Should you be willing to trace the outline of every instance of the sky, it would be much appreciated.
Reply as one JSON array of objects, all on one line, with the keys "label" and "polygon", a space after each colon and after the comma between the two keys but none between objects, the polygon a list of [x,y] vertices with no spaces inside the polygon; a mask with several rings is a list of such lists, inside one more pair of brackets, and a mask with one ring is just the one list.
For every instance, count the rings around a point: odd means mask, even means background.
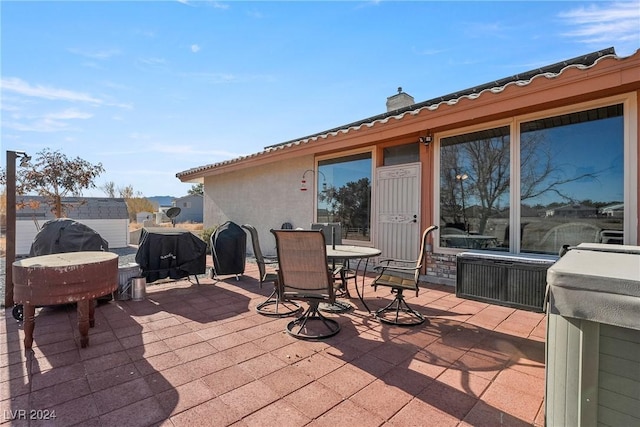
[{"label": "sky", "polygon": [[[185,196],[193,184],[180,182],[175,176],[177,172],[262,151],[263,147],[310,135],[386,112],[386,100],[401,88],[420,102],[613,46],[620,57],[631,55],[640,48],[640,0],[616,1],[254,1],[1,1],[0,6],[0,127],[1,150],[20,150],[36,157],[44,148],[104,166],[105,172],[94,181],[98,188],[83,191],[84,196],[106,196],[100,187],[111,181],[119,188],[131,186],[139,196]],[[0,155],[0,167],[6,167],[6,155]]]}]

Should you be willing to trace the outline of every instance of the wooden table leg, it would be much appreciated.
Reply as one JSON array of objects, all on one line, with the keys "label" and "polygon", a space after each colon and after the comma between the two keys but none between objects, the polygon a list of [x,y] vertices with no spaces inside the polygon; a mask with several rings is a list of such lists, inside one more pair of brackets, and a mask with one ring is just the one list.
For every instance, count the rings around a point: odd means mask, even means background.
[{"label": "wooden table leg", "polygon": [[23,308],[24,323],[23,326],[25,335],[24,342],[25,350],[29,350],[32,348],[34,327],[35,327],[35,305],[25,304],[24,303]]},{"label": "wooden table leg", "polygon": [[96,300],[90,300],[89,303],[89,325],[92,329],[95,325],[95,312]]},{"label": "wooden table leg", "polygon": [[89,340],[88,334],[90,325],[90,307],[92,300],[85,299],[77,302],[77,308],[78,326],[81,337],[80,338],[81,348],[84,348],[88,346]]}]

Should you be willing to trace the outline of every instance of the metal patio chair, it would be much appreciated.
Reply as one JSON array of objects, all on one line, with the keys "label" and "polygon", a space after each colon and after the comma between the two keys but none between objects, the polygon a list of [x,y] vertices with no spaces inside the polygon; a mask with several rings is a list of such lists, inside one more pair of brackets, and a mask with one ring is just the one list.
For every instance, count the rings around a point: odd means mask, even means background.
[{"label": "metal patio chair", "polygon": [[277,269],[278,261],[276,257],[267,257],[263,256],[259,241],[258,233],[255,227],[250,224],[245,224],[241,226],[248,231],[251,237],[254,255],[259,271],[259,286],[266,282],[270,282],[274,284],[274,289],[267,299],[256,306],[256,310],[259,314],[276,317],[283,317],[291,315],[300,310],[300,305],[293,301],[279,301],[277,289],[278,275],[274,272],[267,272],[267,266]]},{"label": "metal patio chair", "polygon": [[293,336],[303,339],[319,339],[331,337],[340,331],[340,324],[335,320],[325,317],[319,310],[319,303],[326,303],[333,304],[335,300],[334,282],[332,272],[328,269],[324,235],[320,231],[306,230],[271,230],[275,237],[279,263],[278,274],[278,290],[281,301],[305,301],[308,305],[307,310],[297,318],[289,323],[286,328],[287,332]]},{"label": "metal patio chair", "polygon": [[391,287],[391,293],[395,294],[395,298],[386,306],[376,311],[375,315],[380,321],[385,323],[403,326],[414,326],[422,324],[425,320],[422,314],[408,306],[404,298],[403,292],[406,290],[415,291],[417,297],[419,290],[418,282],[420,270],[423,265],[427,238],[430,233],[439,227],[432,225],[423,231],[420,248],[417,260],[413,261],[394,259],[389,258],[381,260],[374,270],[378,272],[378,276],[373,280],[372,285],[376,291],[378,286]]},{"label": "metal patio chair", "polygon": [[[355,285],[357,276],[355,271],[349,265],[349,260],[342,260],[338,261],[334,261],[331,265],[332,270],[336,271],[336,275],[333,275],[337,285],[337,290],[338,296],[345,296],[350,297],[347,285],[349,280],[353,280]],[[311,230],[319,230],[323,232],[326,244],[342,245],[342,227],[341,223],[311,223]]]}]

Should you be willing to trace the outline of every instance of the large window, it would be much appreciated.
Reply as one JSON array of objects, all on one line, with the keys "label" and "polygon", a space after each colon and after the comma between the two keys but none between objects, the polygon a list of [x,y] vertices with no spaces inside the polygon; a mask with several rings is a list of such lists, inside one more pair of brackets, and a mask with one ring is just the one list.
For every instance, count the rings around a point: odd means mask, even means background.
[{"label": "large window", "polygon": [[505,238],[509,218],[510,182],[510,145],[509,126],[496,128],[445,138],[441,140],[440,177],[440,245],[447,247],[481,249],[506,249],[509,237]]},{"label": "large window", "polygon": [[521,207],[520,220],[522,252],[557,253],[563,245],[572,245],[587,242],[623,243],[624,172],[623,168],[624,146],[622,104],[521,123],[520,127]]},{"label": "large window", "polygon": [[337,222],[342,223],[343,239],[370,241],[371,215],[371,189],[372,159],[371,152],[318,161],[317,222]]},{"label": "large window", "polygon": [[549,254],[557,254],[564,245],[572,246],[584,242],[623,243],[624,216],[624,135],[623,104],[609,106],[522,122],[518,124],[516,141],[510,140],[511,125],[442,138],[440,144],[440,247]]}]

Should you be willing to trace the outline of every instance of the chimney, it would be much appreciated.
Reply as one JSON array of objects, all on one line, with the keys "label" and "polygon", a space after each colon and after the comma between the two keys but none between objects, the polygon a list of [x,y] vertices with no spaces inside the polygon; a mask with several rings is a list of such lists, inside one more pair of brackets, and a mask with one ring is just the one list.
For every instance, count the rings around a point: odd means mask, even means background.
[{"label": "chimney", "polygon": [[388,97],[386,102],[387,112],[395,110],[409,106],[414,104],[415,102],[414,98],[406,93],[402,91],[402,87],[398,87],[398,94]]}]

